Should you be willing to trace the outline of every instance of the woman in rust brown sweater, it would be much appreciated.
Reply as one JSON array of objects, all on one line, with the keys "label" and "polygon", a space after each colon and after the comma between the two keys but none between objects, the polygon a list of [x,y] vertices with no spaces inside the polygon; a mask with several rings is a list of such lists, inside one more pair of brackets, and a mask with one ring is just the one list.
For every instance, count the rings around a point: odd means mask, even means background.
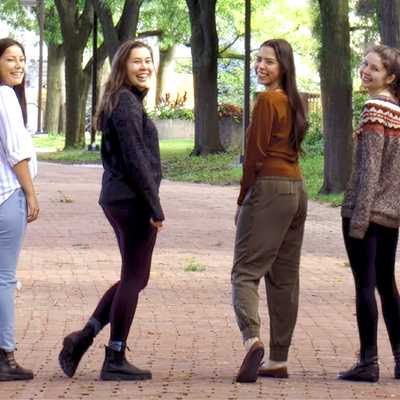
[{"label": "woman in rust brown sweater", "polygon": [[[286,364],[291,340],[297,316],[299,284],[299,262],[307,209],[307,196],[305,192],[299,162],[299,156],[307,125],[303,105],[297,89],[292,48],[286,40],[274,39],[263,43],[259,50],[255,67],[258,80],[267,90],[259,95],[253,111],[251,124],[248,128],[242,179],[235,222],[237,226],[234,260],[232,272],[233,303],[236,316],[243,338],[246,354],[236,378],[238,382],[255,382],[258,375],[283,378],[288,376]],[[270,355],[263,361],[264,347],[260,339],[260,319],[258,313],[258,287],[261,278],[265,279],[270,320]]]}]

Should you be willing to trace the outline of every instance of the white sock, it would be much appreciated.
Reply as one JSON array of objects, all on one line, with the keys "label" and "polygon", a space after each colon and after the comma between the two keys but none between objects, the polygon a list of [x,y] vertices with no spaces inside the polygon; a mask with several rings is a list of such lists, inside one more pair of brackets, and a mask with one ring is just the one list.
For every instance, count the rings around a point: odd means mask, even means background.
[{"label": "white sock", "polygon": [[285,361],[276,361],[268,359],[263,359],[262,364],[262,368],[269,369],[279,369],[287,366],[287,362]]},{"label": "white sock", "polygon": [[244,341],[244,346],[247,353],[255,342],[259,341],[259,338],[257,337],[252,337],[250,338],[249,338]]}]

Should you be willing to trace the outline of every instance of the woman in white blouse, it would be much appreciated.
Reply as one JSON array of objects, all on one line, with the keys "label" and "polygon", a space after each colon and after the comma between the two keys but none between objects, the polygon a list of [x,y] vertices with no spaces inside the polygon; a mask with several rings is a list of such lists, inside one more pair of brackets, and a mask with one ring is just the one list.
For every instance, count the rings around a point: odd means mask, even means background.
[{"label": "woman in white blouse", "polygon": [[39,208],[32,181],[37,171],[36,157],[30,135],[25,127],[27,118],[25,94],[25,54],[23,46],[15,40],[8,38],[0,39],[0,381],[33,379],[33,373],[17,364],[14,357],[15,344],[14,323],[14,295],[16,284],[16,267],[27,222],[33,222],[38,216]]}]

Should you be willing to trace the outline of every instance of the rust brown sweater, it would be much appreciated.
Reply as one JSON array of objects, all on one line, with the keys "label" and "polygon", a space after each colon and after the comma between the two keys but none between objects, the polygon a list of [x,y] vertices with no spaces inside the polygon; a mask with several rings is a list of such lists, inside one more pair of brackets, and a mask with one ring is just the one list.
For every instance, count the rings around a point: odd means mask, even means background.
[{"label": "rust brown sweater", "polygon": [[279,91],[263,92],[258,95],[252,114],[251,122],[246,133],[246,142],[245,157],[243,165],[243,176],[241,182],[241,188],[237,203],[241,205],[246,195],[247,191],[251,188],[255,181],[257,176],[281,176],[296,179],[302,179],[298,153],[293,150],[290,144],[289,138],[292,127],[292,115],[287,95],[283,91]]}]

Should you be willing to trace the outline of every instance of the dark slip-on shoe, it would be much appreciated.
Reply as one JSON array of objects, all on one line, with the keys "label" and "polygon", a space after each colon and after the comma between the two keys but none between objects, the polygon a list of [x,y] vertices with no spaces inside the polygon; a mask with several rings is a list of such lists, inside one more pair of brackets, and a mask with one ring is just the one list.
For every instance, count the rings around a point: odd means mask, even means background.
[{"label": "dark slip-on shoe", "polygon": [[264,356],[264,344],[260,341],[256,341],[251,347],[247,353],[243,361],[236,378],[236,382],[243,383],[248,383],[257,381],[259,367],[262,360]]},{"label": "dark slip-on shoe", "polygon": [[258,375],[262,377],[267,377],[281,379],[285,379],[289,377],[287,368],[286,366],[272,369],[273,368],[266,368],[262,366],[261,365],[258,371]]}]

